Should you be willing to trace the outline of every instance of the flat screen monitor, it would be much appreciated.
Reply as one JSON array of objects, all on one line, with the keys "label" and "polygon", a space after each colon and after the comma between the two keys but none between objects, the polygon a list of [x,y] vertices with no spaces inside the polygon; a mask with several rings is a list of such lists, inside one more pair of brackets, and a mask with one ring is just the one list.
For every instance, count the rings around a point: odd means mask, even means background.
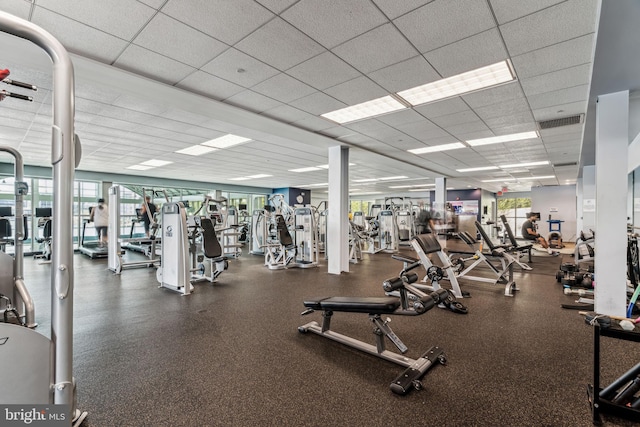
[{"label": "flat screen monitor", "polygon": [[52,208],[48,207],[46,208],[36,208],[35,214],[36,212],[36,217],[52,217]]},{"label": "flat screen monitor", "polygon": [[12,208],[9,206],[0,206],[0,217],[8,217],[12,216]]}]

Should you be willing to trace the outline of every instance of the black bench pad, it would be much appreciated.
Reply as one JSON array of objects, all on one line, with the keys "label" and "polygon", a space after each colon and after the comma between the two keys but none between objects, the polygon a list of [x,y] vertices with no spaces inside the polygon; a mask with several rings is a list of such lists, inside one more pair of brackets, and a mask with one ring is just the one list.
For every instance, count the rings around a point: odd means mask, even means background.
[{"label": "black bench pad", "polygon": [[402,261],[408,263],[415,263],[421,261],[417,258],[416,258],[409,256],[398,254],[392,254],[391,257],[396,260]]},{"label": "black bench pad", "polygon": [[336,297],[312,298],[304,301],[304,306],[316,310],[328,310],[346,312],[355,312],[375,314],[392,314],[400,305],[400,299],[395,297],[356,297],[334,296]]}]

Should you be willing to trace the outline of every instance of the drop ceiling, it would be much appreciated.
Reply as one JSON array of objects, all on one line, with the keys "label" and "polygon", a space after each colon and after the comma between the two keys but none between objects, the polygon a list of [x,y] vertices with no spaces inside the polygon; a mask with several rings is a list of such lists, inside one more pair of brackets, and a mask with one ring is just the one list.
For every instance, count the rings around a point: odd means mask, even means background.
[{"label": "drop ceiling", "polygon": [[[37,24],[59,39],[72,55],[76,76],[76,132],[84,143],[80,170],[238,185],[237,177],[265,174],[271,177],[241,181],[245,185],[274,188],[290,186],[320,189],[328,180],[327,169],[296,173],[289,170],[328,164],[327,148],[337,145],[350,146],[350,185],[354,193],[394,193],[390,186],[432,183],[436,177],[447,177],[447,187],[526,190],[532,186],[573,184],[579,171],[584,123],[538,131],[541,138],[417,155],[406,150],[468,140],[537,130],[537,122],[587,113],[599,7],[598,0],[434,0],[233,0],[1,0],[0,9]],[[18,148],[28,165],[48,166],[49,158],[51,111],[51,70],[45,54],[23,40],[2,34],[0,40],[3,53],[2,68],[9,68],[13,79],[38,85],[32,104],[9,98],[0,103],[0,135],[3,144]],[[321,114],[501,61],[509,58],[517,76],[516,82],[339,126],[323,118]],[[174,152],[230,133],[249,138],[251,142],[196,157]],[[457,169],[549,160],[548,166],[461,173]],[[171,161],[168,165],[141,172],[126,168],[152,159]],[[355,180],[406,177],[360,183]],[[4,84],[2,89],[26,93]]]}]

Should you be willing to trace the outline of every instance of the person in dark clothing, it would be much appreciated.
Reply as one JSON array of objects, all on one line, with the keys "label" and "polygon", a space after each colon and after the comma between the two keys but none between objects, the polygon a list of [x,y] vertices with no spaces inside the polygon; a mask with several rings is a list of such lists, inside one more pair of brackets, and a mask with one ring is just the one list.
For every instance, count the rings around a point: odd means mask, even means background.
[{"label": "person in dark clothing", "polygon": [[145,200],[142,204],[141,211],[142,218],[144,225],[146,237],[150,237],[150,227],[152,222],[155,222],[154,218],[155,212],[156,214],[157,209],[156,205],[152,202],[150,196],[146,196]]},{"label": "person in dark clothing", "polygon": [[547,251],[550,255],[557,256],[560,254],[554,251],[550,248],[548,243],[546,239],[537,232],[535,222],[538,219],[536,215],[531,212],[527,214],[527,220],[523,223],[521,231],[523,239],[534,241],[540,244],[543,248],[547,249]]},{"label": "person in dark clothing", "polygon": [[429,210],[426,210],[422,204],[416,218],[416,230],[417,234],[425,234],[432,233],[434,229],[434,223],[433,218]]}]

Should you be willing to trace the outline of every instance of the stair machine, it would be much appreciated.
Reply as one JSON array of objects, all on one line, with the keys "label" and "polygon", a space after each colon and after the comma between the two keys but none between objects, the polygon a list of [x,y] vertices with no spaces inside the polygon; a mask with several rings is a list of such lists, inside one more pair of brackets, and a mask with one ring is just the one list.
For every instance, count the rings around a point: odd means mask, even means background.
[{"label": "stair machine", "polygon": [[73,376],[73,295],[74,286],[73,239],[73,200],[74,170],[80,160],[81,144],[74,132],[74,80],[71,59],[61,43],[44,30],[32,23],[0,11],[0,31],[31,41],[45,51],[53,63],[52,72],[53,90],[52,94],[53,122],[52,130],[53,208],[51,272],[51,339],[31,329],[11,324],[0,323],[0,366],[11,368],[3,370],[3,382],[9,386],[1,388],[0,401],[4,404],[34,405],[34,413],[47,408],[68,420],[68,425],[79,426],[87,415],[76,408],[76,388]]},{"label": "stair machine", "polygon": [[[15,235],[11,239],[11,228],[8,216],[12,216],[11,207],[0,207],[0,310],[3,314],[4,323],[8,323],[9,314],[13,315],[19,324],[31,328],[36,328],[34,303],[24,282],[24,260],[23,241],[28,238],[27,216],[24,215],[24,196],[28,194],[28,186],[24,179],[24,165],[22,157],[18,151],[11,147],[0,146],[0,152],[6,152],[14,157],[14,172],[15,182],[14,186],[15,206]],[[13,244],[14,248],[13,257],[4,250],[7,244]]]},{"label": "stair machine", "polygon": [[[108,262],[107,260],[108,269],[116,274],[120,274],[125,268],[148,267],[146,268],[157,266],[160,262],[158,255],[158,250],[161,245],[161,239],[158,235],[159,225],[155,220],[151,224],[149,237],[123,239],[120,235],[120,202],[119,185],[109,187],[108,194],[109,223],[108,232],[107,254]],[[148,259],[139,261],[124,261],[122,256],[123,252],[122,247],[126,247],[132,250],[143,252]],[[143,190],[143,200],[145,200],[146,192],[147,191]],[[132,249],[133,245],[138,247],[136,249]]]}]

